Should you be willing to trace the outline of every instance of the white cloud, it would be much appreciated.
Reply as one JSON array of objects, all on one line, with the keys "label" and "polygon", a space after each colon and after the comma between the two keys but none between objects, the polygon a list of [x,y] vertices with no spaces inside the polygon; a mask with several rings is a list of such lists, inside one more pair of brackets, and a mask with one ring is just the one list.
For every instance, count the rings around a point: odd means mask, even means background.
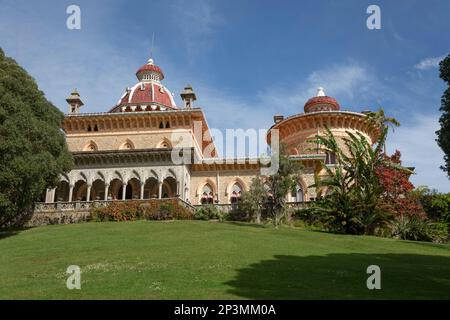
[{"label": "white cloud", "polygon": [[304,104],[308,99],[316,95],[316,91],[318,87],[324,87],[326,94],[334,97],[339,100],[351,101],[362,96],[366,97],[374,93],[374,88],[378,86],[378,82],[369,70],[360,64],[355,62],[350,62],[342,64],[337,64],[311,72],[305,81],[287,86],[274,86],[259,93],[259,98],[267,103],[271,108],[286,112],[294,110],[301,113]]},{"label": "white cloud", "polygon": [[435,131],[439,129],[438,115],[415,114],[412,118],[413,122],[395,129],[395,132],[391,132],[388,141],[388,152],[392,153],[397,149],[401,151],[402,155],[403,165],[415,167],[416,174],[412,176],[411,180],[416,186],[425,185],[435,188],[442,192],[450,192],[450,182],[440,167],[443,163],[443,153],[435,141],[436,137]]},{"label": "white cloud", "polygon": [[438,68],[439,66],[439,62],[443,60],[446,57],[444,56],[440,56],[438,57],[434,57],[426,58],[422,60],[414,66],[414,68],[422,71],[427,70],[434,68]]}]

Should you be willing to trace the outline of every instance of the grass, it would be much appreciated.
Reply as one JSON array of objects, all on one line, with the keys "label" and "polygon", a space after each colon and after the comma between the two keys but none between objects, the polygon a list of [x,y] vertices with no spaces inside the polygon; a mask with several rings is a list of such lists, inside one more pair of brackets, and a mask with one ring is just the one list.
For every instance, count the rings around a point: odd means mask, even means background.
[{"label": "grass", "polygon": [[[373,237],[338,235],[285,227],[277,230],[271,227],[263,227],[247,224],[189,221],[152,222],[146,221],[116,223],[112,222],[47,226],[15,232],[0,232],[0,299],[292,299],[361,299],[450,298],[450,247],[446,245],[401,241]],[[70,265],[80,265],[82,272],[82,290],[67,290],[65,269]],[[373,264],[381,267],[381,290],[367,290],[366,285],[366,267]]]}]

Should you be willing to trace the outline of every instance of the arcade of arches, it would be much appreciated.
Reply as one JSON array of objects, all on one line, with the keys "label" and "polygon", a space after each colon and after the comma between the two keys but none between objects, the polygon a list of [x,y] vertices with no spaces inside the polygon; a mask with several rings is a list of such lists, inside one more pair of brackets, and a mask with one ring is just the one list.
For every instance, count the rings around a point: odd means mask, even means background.
[{"label": "arcade of arches", "polygon": [[137,178],[133,178],[124,183],[117,178],[113,179],[108,185],[103,180],[97,179],[92,184],[88,184],[83,180],[79,180],[71,187],[67,181],[61,181],[54,191],[54,197],[53,202],[89,201],[118,200],[144,199],[159,198],[170,198],[178,196],[178,192],[177,181],[172,177],[168,177],[159,182],[156,178],[151,177],[146,179],[145,183],[141,183]]}]

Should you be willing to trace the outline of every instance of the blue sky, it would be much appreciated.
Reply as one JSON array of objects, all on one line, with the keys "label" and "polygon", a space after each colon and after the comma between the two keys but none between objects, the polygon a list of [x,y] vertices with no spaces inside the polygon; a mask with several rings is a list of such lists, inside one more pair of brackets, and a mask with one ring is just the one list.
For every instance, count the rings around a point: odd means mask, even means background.
[{"label": "blue sky", "polygon": [[[415,166],[417,173],[413,178],[415,185],[428,185],[443,191],[450,191],[450,182],[439,168],[443,155],[434,140],[438,124],[440,98],[445,88],[438,76],[437,60],[450,52],[450,1],[438,1],[273,1],[256,0],[230,1],[44,1],[0,0],[0,46],[30,72],[49,99],[62,110],[66,111],[65,98],[74,87],[78,88],[85,103],[84,112],[104,112],[114,105],[127,87],[136,83],[135,72],[150,57],[152,33],[156,35],[152,58],[166,72],[164,83],[177,97],[185,84],[192,84],[198,96],[197,106],[203,107],[211,127],[220,129],[233,128],[269,128],[274,114],[290,115],[302,112],[305,101],[314,94],[317,86],[323,86],[327,94],[336,98],[345,110],[358,111],[383,107],[388,114],[397,118],[403,124],[389,137],[388,150],[401,150],[405,165]],[[76,3],[81,9],[81,30],[66,29],[66,7]],[[371,3],[381,7],[381,30],[369,30],[366,26],[367,8]]]}]

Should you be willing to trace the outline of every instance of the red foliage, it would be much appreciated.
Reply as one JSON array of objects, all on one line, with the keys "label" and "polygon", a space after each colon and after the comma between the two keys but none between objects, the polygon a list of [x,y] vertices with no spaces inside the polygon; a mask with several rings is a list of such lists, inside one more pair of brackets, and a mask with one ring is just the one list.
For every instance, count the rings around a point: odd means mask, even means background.
[{"label": "red foliage", "polygon": [[[406,170],[400,170],[392,166],[386,165],[382,165],[375,169],[381,186],[383,190],[382,196],[383,198],[383,206],[393,214],[402,216],[405,215],[411,216],[416,215],[422,218],[426,218],[426,215],[421,205],[416,198],[411,195],[411,191],[414,189],[414,185],[409,180],[410,172]],[[392,156],[385,155],[385,159],[395,165],[401,165],[401,153],[397,149]]]},{"label": "red foliage", "polygon": [[106,206],[91,209],[91,216],[94,221],[133,221],[141,219],[154,220],[162,220],[183,219],[188,220],[193,219],[193,213],[182,205],[175,199],[162,199],[164,200],[148,199],[150,200],[138,201],[112,201]]}]

